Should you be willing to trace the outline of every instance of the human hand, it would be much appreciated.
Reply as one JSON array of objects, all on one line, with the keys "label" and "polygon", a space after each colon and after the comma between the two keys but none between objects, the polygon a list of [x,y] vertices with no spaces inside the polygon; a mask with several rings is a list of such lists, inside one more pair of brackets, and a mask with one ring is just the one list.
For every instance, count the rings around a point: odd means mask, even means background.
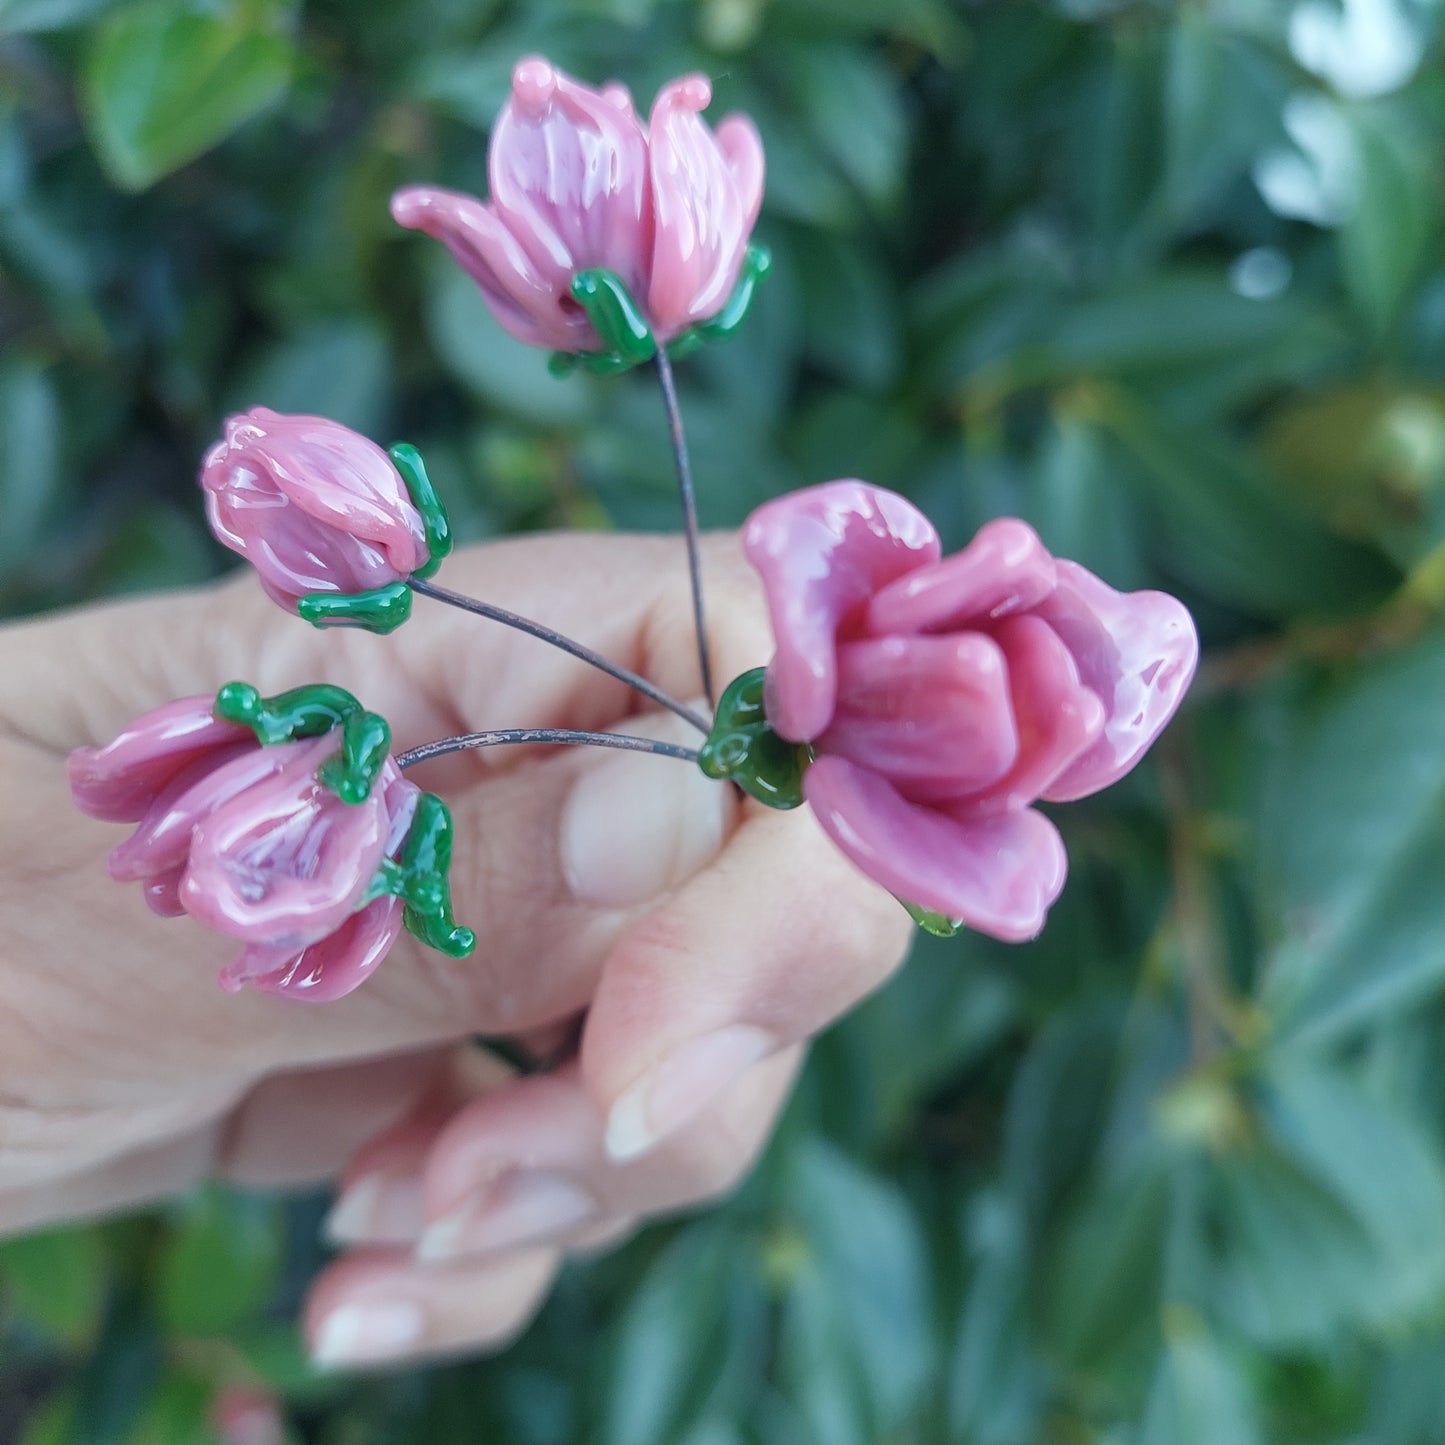
[{"label": "human hand", "polygon": [[[312,1344],[325,1363],[354,1364],[502,1342],[531,1317],[564,1250],[619,1236],[641,1217],[723,1193],[747,1168],[766,1136],[808,1037],[882,980],[903,952],[908,920],[889,896],[854,873],[805,811],[772,814],[671,759],[578,749],[502,749],[427,763],[414,776],[449,800],[456,820],[455,915],[480,933],[476,954],[457,963],[403,938],[365,987],[316,1009],[261,994],[223,995],[213,981],[227,941],[147,912],[137,892],[106,881],[102,855],[121,835],[73,811],[62,764],[72,746],[103,743],[141,711],[243,676],[268,693],[311,680],[340,683],[389,716],[399,747],[485,726],[614,727],[684,740],[676,718],[647,712],[624,687],[528,637],[423,602],[399,640],[350,631],[323,636],[277,611],[246,576],[208,592],[118,604],[0,631],[0,920],[8,944],[0,968],[0,1233],[161,1197],[214,1173],[256,1187],[310,1184],[345,1173],[332,1231],[350,1249],[317,1280],[306,1315]],[[504,542],[451,559],[447,577],[469,592],[549,623],[683,696],[698,685],[683,549],[672,539],[559,536]],[[729,536],[706,549],[716,669],[723,680],[767,660],[772,646],[755,585]],[[522,1078],[464,1040],[504,1036],[560,1063]]]}]

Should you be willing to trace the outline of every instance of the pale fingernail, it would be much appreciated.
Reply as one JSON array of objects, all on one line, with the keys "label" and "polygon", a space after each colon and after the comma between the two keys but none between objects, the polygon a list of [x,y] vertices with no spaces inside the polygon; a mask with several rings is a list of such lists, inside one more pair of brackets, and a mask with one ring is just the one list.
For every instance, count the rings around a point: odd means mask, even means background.
[{"label": "pale fingernail", "polygon": [[408,1299],[360,1301],[340,1306],[325,1317],[318,1330],[312,1356],[314,1363],[323,1369],[385,1361],[407,1352],[419,1344],[425,1335],[426,1315],[419,1303]]},{"label": "pale fingernail", "polygon": [[467,1197],[425,1231],[416,1247],[418,1259],[433,1262],[508,1248],[560,1234],[600,1214],[600,1204],[586,1189],[566,1177],[545,1171],[523,1170],[505,1175],[494,1184]]},{"label": "pale fingernail", "polygon": [[[628,907],[647,901],[696,873],[721,848],[734,807],[733,790],[705,777],[696,766],[664,758],[616,753],[595,760],[577,781],[565,806],[561,827],[561,860],[568,883],[578,900],[604,907]],[[672,731],[659,723],[656,732]]]},{"label": "pale fingernail", "polygon": [[764,1030],[741,1024],[728,1026],[682,1044],[622,1094],[609,1111],[606,1133],[606,1153],[619,1162],[642,1155],[667,1135],[692,1119],[745,1070],[777,1050],[780,1041]]},{"label": "pale fingernail", "polygon": [[322,1230],[324,1237],[334,1244],[381,1243],[407,1243],[416,1238],[424,1226],[424,1200],[420,1181],[417,1176],[379,1171],[362,1176],[343,1191],[324,1220]]}]

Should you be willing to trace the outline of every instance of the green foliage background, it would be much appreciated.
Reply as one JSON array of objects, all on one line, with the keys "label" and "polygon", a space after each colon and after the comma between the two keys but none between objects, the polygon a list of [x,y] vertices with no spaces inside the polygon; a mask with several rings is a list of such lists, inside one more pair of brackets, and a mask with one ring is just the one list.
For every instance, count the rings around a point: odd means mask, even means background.
[{"label": "green foliage background", "polygon": [[[496,1441],[530,1445],[1034,1445],[1438,1445],[1445,1437],[1445,603],[1445,59],[1435,7],[1406,12],[1424,51],[1413,79],[1377,99],[1342,96],[1291,58],[1289,6],[1260,0],[1145,3],[895,0],[0,0],[0,605],[13,612],[212,576],[224,561],[202,529],[195,466],[226,412],[252,403],[328,413],[378,438],[420,444],[466,538],[539,526],[674,526],[675,504],[657,397],[644,378],[559,381],[497,330],[441,249],[391,226],[385,200],[407,179],[485,189],[485,133],[518,55],[536,49],[594,81],[617,74],[645,99],[663,78],[695,66],[717,76],[718,108],[747,107],[763,130],[771,171],[761,232],[777,262],[742,336],[681,368],[707,523],[729,525],[776,489],[851,473],[911,492],[957,545],[987,516],[1013,512],[1119,586],[1166,585],[1196,609],[1207,657],[1192,703],[1134,779],[1061,815],[1074,866],[1068,890],[1036,945],[924,940],[903,975],[822,1039],[772,1150],[736,1200],[571,1271],[530,1335],[502,1359],[356,1381],[311,1377],[289,1332],[323,1207],[209,1192],[150,1216],[0,1246],[0,1438],[36,1445],[174,1445],[206,1439],[205,1406],[220,1382],[263,1383],[285,1396],[293,1439],[347,1445]],[[1326,121],[1345,179],[1314,222],[1283,219],[1261,199],[1260,167],[1313,176],[1308,116]]]}]

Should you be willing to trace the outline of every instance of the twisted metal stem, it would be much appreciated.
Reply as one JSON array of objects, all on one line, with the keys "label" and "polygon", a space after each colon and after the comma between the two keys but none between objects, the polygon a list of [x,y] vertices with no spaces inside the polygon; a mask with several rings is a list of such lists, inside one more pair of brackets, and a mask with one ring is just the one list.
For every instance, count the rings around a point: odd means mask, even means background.
[{"label": "twisted metal stem", "polygon": [[403,770],[430,759],[455,752],[500,745],[533,743],[542,744],[590,745],[652,754],[696,762],[699,753],[682,745],[633,735],[549,728],[517,728],[470,733],[425,743],[396,755],[395,762]]},{"label": "twisted metal stem", "polygon": [[431,581],[412,577],[407,582],[414,592],[536,637],[623,682],[662,707],[676,714],[705,735],[711,730],[707,719],[647,679],[553,629],[491,604],[460,594]]},{"label": "twisted metal stem", "polygon": [[713,683],[702,589],[699,547],[699,528],[691,466],[671,363],[663,346],[659,345],[654,356],[667,415],[683,511],[695,628],[703,690],[711,708],[716,700]]}]

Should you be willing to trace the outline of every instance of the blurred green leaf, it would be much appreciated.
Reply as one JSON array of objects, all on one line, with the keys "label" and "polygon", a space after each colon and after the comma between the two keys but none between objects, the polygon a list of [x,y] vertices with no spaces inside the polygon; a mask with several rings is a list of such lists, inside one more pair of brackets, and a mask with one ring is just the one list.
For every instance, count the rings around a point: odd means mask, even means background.
[{"label": "blurred green leaf", "polygon": [[216,1435],[210,1424],[210,1410],[213,1390],[204,1379],[179,1370],[173,1370],[164,1377],[150,1397],[125,1438],[125,1445],[215,1445]]},{"label": "blurred green leaf", "polygon": [[612,1329],[613,1352],[602,1399],[602,1431],[598,1438],[613,1445],[667,1445],[699,1419],[727,1361],[728,1293],[737,1265],[737,1243],[724,1228],[704,1223],[687,1228],[653,1264]]},{"label": "blurred green leaf", "polygon": [[97,1332],[108,1291],[107,1266],[99,1239],[92,1229],[78,1227],[34,1233],[0,1242],[0,1281],[8,1308],[29,1324],[73,1344],[85,1343]]},{"label": "blurred green leaf", "polygon": [[0,38],[9,35],[60,29],[89,20],[125,2],[125,0],[0,0]]},{"label": "blurred green leaf", "polygon": [[1329,1184],[1337,1199],[1348,1209],[1373,1247],[1375,1259],[1358,1309],[1363,1319],[1393,1330],[1435,1314],[1445,1293],[1445,1164],[1439,1145],[1414,1121],[1370,1096],[1344,1075],[1317,1068],[1281,1068],[1270,1075],[1267,1107],[1277,1140],[1295,1161]]},{"label": "blurred green leaf", "polygon": [[1159,1330],[1161,1262],[1170,1206],[1170,1180],[1160,1162],[1151,1159],[1102,1182],[1084,1196],[1067,1222],[1054,1258],[1034,1290],[1048,1336],[1071,1367],[1087,1369],[1109,1355],[1143,1347]]},{"label": "blurred green leaf", "polygon": [[267,1300],[275,1284],[281,1259],[274,1204],[211,1187],[200,1193],[186,1206],[160,1257],[154,1284],[157,1311],[168,1328],[183,1334],[207,1335],[225,1332],[244,1322]]},{"label": "blurred green leaf", "polygon": [[837,1337],[847,1353],[837,1362],[862,1392],[877,1436],[900,1424],[919,1400],[937,1364],[931,1330],[931,1302],[922,1225],[905,1196],[895,1186],[871,1174],[819,1140],[799,1145],[789,1162],[788,1204],[797,1216],[808,1252],[808,1265],[798,1284],[805,1296],[799,1307],[805,1319],[822,1314],[814,1327]]},{"label": "blurred green leaf", "polygon": [[294,62],[290,41],[273,26],[274,5],[228,3],[217,9],[195,9],[185,0],[141,0],[102,22],[90,46],[84,77],[88,121],[98,156],[118,185],[138,191],[212,147],[283,92]]},{"label": "blurred green leaf", "polygon": [[1285,1039],[1324,1043],[1423,998],[1445,983],[1445,893],[1440,888],[1439,859],[1445,855],[1445,731],[1440,728],[1436,700],[1445,693],[1445,637],[1436,632],[1395,657],[1363,666],[1317,697],[1301,699],[1292,726],[1276,738],[1262,796],[1260,830],[1269,879],[1277,893],[1269,903],[1285,927],[1266,974],[1263,998]]},{"label": "blurred green leaf", "polygon": [[0,368],[0,468],[0,514],[6,521],[0,533],[0,571],[9,572],[31,557],[40,540],[41,525],[58,489],[62,422],[59,404],[51,381],[41,366],[16,359]]},{"label": "blurred green leaf", "polygon": [[1420,129],[1396,108],[1383,103],[1373,105],[1358,104],[1348,111],[1360,191],[1338,234],[1345,279],[1361,311],[1376,330],[1384,330],[1398,315],[1407,295],[1431,257],[1432,243],[1438,236],[1441,198],[1440,164],[1445,155],[1434,134]]},{"label": "blurred green leaf", "polygon": [[1140,1445],[1262,1445],[1265,1439],[1246,1377],[1238,1366],[1205,1337],[1190,1333],[1168,1345],[1150,1392]]}]

